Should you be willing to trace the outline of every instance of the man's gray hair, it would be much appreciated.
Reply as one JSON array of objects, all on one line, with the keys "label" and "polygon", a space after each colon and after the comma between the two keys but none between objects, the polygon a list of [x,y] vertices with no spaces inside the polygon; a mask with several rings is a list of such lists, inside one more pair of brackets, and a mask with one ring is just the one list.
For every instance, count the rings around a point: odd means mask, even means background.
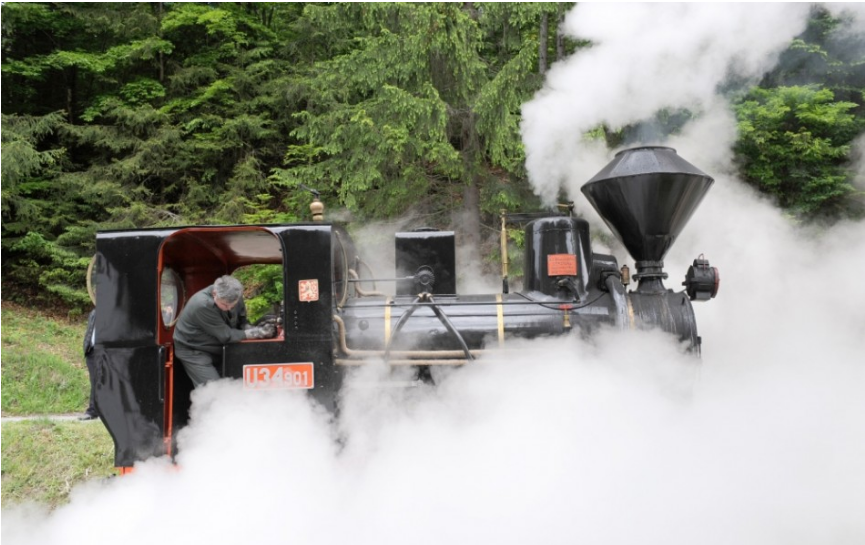
[{"label": "man's gray hair", "polygon": [[214,288],[215,296],[222,301],[230,304],[236,302],[242,297],[243,287],[240,281],[229,275],[224,275],[216,280],[214,283]]}]

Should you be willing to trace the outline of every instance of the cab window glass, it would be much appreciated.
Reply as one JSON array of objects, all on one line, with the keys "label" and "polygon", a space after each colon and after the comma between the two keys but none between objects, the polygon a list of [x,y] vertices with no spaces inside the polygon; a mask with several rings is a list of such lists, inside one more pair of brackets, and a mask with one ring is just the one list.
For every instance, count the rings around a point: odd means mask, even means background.
[{"label": "cab window glass", "polygon": [[92,258],[88,266],[86,274],[86,287],[91,301],[95,306],[96,302],[97,280],[97,275],[100,269],[101,263],[101,254],[97,253]]},{"label": "cab window glass", "polygon": [[169,327],[173,326],[179,315],[180,307],[183,303],[183,287],[179,276],[173,269],[167,268],[162,271],[160,283],[160,305],[162,320],[165,327]]}]

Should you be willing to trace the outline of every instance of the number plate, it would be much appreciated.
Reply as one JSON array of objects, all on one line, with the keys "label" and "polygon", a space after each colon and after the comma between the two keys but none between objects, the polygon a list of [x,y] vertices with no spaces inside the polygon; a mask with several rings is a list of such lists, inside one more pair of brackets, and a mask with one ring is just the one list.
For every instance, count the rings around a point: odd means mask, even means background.
[{"label": "number plate", "polygon": [[548,266],[548,276],[577,276],[577,262],[575,254],[551,254],[547,256]]},{"label": "number plate", "polygon": [[243,380],[245,389],[265,390],[282,389],[312,389],[314,385],[313,363],[293,363],[291,364],[267,364],[245,365],[243,369]]}]

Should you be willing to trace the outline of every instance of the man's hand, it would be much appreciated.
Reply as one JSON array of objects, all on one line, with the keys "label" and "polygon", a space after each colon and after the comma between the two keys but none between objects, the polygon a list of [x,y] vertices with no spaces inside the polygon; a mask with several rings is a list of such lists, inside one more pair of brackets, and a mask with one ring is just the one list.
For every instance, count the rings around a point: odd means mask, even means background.
[{"label": "man's hand", "polygon": [[247,339],[266,339],[276,337],[276,326],[272,323],[267,323],[263,325],[246,329],[245,332]]},{"label": "man's hand", "polygon": [[271,323],[278,326],[281,322],[281,318],[278,318],[276,315],[270,314],[262,316],[255,323],[249,327],[258,326],[262,326],[266,324]]}]

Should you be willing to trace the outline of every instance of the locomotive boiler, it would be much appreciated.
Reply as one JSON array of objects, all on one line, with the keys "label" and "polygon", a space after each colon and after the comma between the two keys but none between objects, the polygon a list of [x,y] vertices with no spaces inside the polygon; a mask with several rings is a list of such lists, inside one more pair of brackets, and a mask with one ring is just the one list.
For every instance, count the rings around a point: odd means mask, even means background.
[{"label": "locomotive boiler", "polygon": [[709,300],[718,292],[719,274],[705,259],[697,258],[687,272],[681,293],[664,287],[663,259],[714,181],[671,149],[657,146],[623,150],[581,190],[635,260],[634,289],[630,289],[631,271],[610,255],[593,252],[588,223],[567,213],[540,217],[510,216],[525,221],[525,263],[522,289],[512,292],[508,280],[505,230],[508,216],[502,215],[503,271],[500,294],[458,294],[454,232],[423,229],[396,234],[393,273],[373,276],[345,228],[321,220],[322,203],[313,202],[314,221],[305,224],[203,226],[99,232],[91,275],[96,312],[96,406],[115,443],[115,465],[124,473],[139,459],[174,453],[176,431],[188,422],[192,383],[173,355],[173,328],[187,298],[219,277],[248,265],[279,265],[284,298],[277,312],[280,326],[277,338],[245,341],[223,347],[220,375],[239,380],[247,390],[303,389],[329,409],[338,410],[338,394],[348,368],[372,361],[415,368],[422,379],[432,366],[469,364],[479,357],[492,361],[515,338],[534,338],[578,332],[585,335],[603,326],[623,329],[658,328],[675,336],[699,356],[701,343],[691,302]]}]

